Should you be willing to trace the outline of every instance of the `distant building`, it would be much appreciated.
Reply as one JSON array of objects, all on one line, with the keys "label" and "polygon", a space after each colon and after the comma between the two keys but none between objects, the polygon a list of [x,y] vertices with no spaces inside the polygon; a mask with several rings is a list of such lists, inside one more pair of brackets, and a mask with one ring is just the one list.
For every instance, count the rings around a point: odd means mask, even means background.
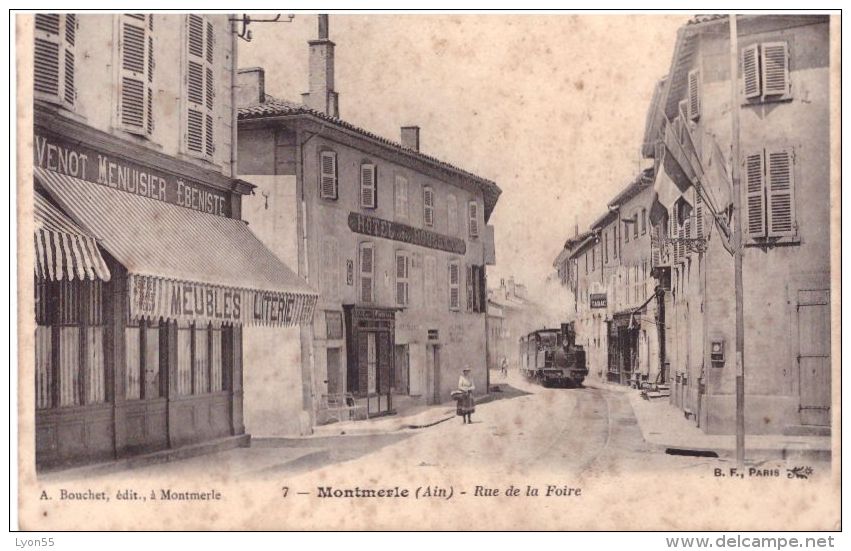
[{"label": "distant building", "polygon": [[[486,348],[486,266],[494,262],[493,228],[487,224],[501,191],[493,182],[420,152],[420,128],[413,126],[402,127],[400,143],[377,136],[340,118],[338,96],[334,89],[334,43],[329,39],[327,17],[319,16],[319,38],[309,41],[309,91],[299,104],[267,95],[262,68],[240,70],[239,174],[259,187],[245,210],[251,226],[271,248],[298,265],[300,274],[321,290],[314,325],[302,331],[299,340],[278,341],[266,335],[256,342],[292,352],[276,355],[261,383],[278,397],[256,414],[259,423],[270,417],[286,421],[288,411],[301,408],[321,423],[326,399],[347,393],[372,416],[394,411],[394,397],[407,396],[429,404],[447,401],[463,366],[470,366],[478,393],[487,391]],[[305,396],[292,396],[296,379],[290,365],[300,363]],[[284,430],[281,426],[264,426],[264,431]]]}]

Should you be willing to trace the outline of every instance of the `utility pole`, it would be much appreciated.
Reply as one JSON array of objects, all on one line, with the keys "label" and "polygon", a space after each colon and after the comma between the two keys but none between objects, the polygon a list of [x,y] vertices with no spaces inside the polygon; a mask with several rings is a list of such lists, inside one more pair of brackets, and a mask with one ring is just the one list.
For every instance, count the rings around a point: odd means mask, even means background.
[{"label": "utility pole", "polygon": [[745,403],[744,380],[744,354],[743,283],[742,274],[743,254],[740,161],[740,139],[738,81],[738,56],[737,19],[735,14],[730,14],[729,19],[730,32],[731,118],[731,137],[732,153],[731,172],[733,191],[734,235],[733,239],[735,283],[735,331],[735,353],[736,375],[735,383],[736,399],[736,458],[739,468],[744,466],[745,440],[745,422],[744,407]]}]

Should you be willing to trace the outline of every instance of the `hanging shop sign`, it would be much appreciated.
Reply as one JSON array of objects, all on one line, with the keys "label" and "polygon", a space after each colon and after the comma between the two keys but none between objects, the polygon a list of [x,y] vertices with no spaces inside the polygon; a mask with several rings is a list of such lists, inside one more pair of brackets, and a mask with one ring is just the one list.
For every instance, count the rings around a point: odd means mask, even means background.
[{"label": "hanging shop sign", "polygon": [[350,212],[348,219],[349,228],[356,233],[378,237],[462,255],[466,254],[466,242],[462,239],[448,236],[431,231],[370,216],[355,212]]},{"label": "hanging shop sign", "polygon": [[607,295],[604,293],[590,293],[590,308],[607,308]]},{"label": "hanging shop sign", "polygon": [[34,140],[34,165],[55,172],[129,193],[214,215],[228,216],[228,205],[226,194],[211,189],[203,184],[171,174],[156,168],[106,154],[81,143],[69,143],[35,133]]},{"label": "hanging shop sign", "polygon": [[314,296],[293,293],[238,289],[192,282],[176,281],[162,278],[130,274],[129,279],[130,318],[165,319],[181,322],[208,323],[230,323],[240,325],[292,326],[311,322],[316,300]]}]

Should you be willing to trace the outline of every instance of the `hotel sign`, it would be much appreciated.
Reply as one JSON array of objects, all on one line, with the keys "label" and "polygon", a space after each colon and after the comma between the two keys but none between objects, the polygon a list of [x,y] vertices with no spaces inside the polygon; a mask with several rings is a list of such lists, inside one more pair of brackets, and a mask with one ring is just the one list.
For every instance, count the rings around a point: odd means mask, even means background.
[{"label": "hotel sign", "polygon": [[590,293],[590,308],[607,308],[607,295],[604,293]]},{"label": "hotel sign", "polygon": [[120,158],[111,156],[79,143],[65,143],[36,133],[34,137],[34,166],[125,192],[168,203],[206,213],[226,217],[228,212],[226,194],[212,190],[200,183],[182,178],[158,169]]},{"label": "hotel sign", "polygon": [[351,231],[361,234],[378,237],[462,255],[466,254],[466,244],[464,240],[448,236],[431,231],[354,212],[350,212],[348,219],[348,224]]}]

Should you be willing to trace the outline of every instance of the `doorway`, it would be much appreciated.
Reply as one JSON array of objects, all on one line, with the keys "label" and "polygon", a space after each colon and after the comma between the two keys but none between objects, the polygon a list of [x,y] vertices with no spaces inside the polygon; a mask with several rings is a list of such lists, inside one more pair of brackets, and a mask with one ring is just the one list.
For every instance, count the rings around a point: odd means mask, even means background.
[{"label": "doorway", "polygon": [[410,376],[409,347],[407,344],[395,345],[394,358],[394,369],[393,394],[410,395]]},{"label": "doorway", "polygon": [[343,387],[341,383],[341,348],[328,348],[326,351],[326,372],[327,394],[338,394],[343,393]]},{"label": "doorway", "polygon": [[441,403],[440,388],[440,356],[439,352],[440,348],[438,345],[429,344],[426,348],[426,372],[427,378],[426,391],[427,401],[429,405]]},{"label": "doorway", "polygon": [[798,357],[800,406],[801,425],[830,426],[831,386],[829,290],[799,290],[797,300],[799,352]]}]

